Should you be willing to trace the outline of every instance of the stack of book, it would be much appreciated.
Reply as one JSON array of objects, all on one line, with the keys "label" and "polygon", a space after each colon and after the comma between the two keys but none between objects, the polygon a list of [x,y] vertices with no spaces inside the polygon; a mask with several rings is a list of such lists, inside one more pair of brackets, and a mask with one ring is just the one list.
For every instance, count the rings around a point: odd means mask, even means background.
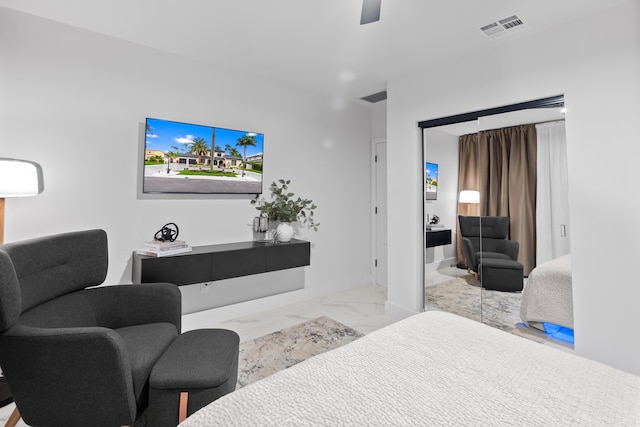
[{"label": "stack of book", "polygon": [[444,225],[442,224],[427,224],[426,227],[427,230],[431,230],[435,229],[444,228]]},{"label": "stack of book", "polygon": [[184,241],[178,240],[172,241],[154,241],[147,241],[144,248],[137,250],[137,254],[148,256],[158,257],[174,255],[186,252],[189,252],[193,249]]}]

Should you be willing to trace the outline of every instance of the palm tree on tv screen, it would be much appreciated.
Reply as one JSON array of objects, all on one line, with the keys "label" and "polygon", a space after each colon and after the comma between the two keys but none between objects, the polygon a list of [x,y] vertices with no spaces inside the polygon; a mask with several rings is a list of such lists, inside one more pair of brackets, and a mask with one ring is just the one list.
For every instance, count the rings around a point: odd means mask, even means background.
[{"label": "palm tree on tv screen", "polygon": [[241,137],[236,141],[236,146],[240,146],[244,148],[243,161],[243,169],[242,176],[246,176],[246,147],[249,146],[256,147],[257,143],[255,136],[256,135],[248,134]]},{"label": "palm tree on tv screen", "polygon": [[205,155],[209,152],[209,147],[205,139],[200,137],[196,137],[192,139],[190,145],[190,153],[198,156],[197,161],[198,164],[201,164],[201,156]]}]

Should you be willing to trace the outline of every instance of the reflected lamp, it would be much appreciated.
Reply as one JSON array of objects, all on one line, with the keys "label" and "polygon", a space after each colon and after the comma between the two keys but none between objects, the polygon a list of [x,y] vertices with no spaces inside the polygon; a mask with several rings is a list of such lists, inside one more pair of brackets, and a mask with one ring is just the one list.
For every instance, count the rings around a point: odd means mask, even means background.
[{"label": "reflected lamp", "polygon": [[479,191],[473,190],[463,190],[461,191],[460,192],[458,202],[461,203],[479,204],[480,202],[480,195]]},{"label": "reflected lamp", "polygon": [[34,196],[40,194],[44,189],[43,173],[41,166],[37,163],[30,161],[0,157],[0,244],[3,243],[4,231],[4,199],[12,197],[21,197]]}]

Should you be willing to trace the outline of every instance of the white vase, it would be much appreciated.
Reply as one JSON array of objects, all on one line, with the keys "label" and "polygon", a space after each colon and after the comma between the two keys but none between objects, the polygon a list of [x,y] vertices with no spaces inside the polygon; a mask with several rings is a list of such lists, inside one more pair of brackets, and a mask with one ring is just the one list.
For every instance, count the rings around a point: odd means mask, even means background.
[{"label": "white vase", "polygon": [[278,242],[288,242],[292,239],[294,232],[293,226],[287,222],[280,222],[276,229],[276,235]]}]

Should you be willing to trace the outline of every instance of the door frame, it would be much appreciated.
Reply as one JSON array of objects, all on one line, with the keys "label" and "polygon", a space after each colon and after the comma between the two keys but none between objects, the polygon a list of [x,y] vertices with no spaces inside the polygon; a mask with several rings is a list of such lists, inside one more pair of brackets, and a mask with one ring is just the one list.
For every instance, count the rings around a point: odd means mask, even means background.
[{"label": "door frame", "polygon": [[371,175],[371,236],[372,236],[371,241],[371,284],[378,284],[377,275],[378,271],[376,263],[377,255],[378,234],[376,225],[377,221],[376,206],[377,182],[377,177],[376,173],[377,169],[376,156],[376,144],[387,143],[387,137],[371,138],[370,156],[371,168],[370,167]]}]

